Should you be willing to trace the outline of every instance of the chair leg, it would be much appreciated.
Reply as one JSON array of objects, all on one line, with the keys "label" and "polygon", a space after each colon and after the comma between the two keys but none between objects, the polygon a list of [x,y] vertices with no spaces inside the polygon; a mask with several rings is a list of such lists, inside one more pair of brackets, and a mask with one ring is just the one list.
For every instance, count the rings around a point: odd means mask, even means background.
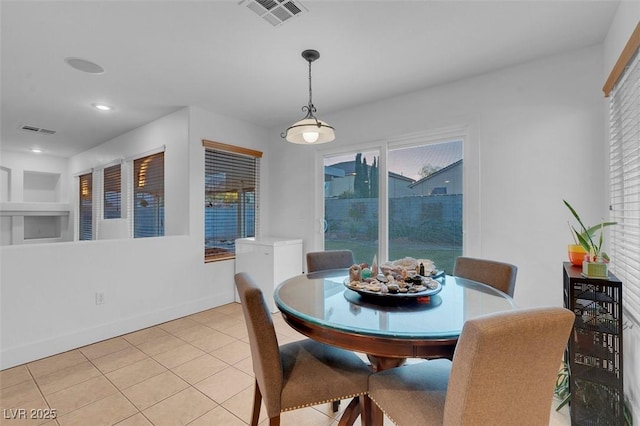
[{"label": "chair leg", "polygon": [[332,402],[332,408],[334,413],[339,411],[340,400],[337,400]]},{"label": "chair leg", "polygon": [[[253,411],[252,413],[251,426],[257,426],[258,424],[261,406],[262,395],[261,394],[257,381],[255,382],[254,391]],[[279,418],[278,421],[279,424]]]},{"label": "chair leg", "polygon": [[359,400],[360,404],[361,412],[361,425],[363,426],[372,424],[372,412],[373,408],[372,405],[374,404],[368,395],[362,395]]},{"label": "chair leg", "polygon": [[[352,426],[355,422],[358,416],[360,416],[362,412],[362,408],[359,397],[354,397],[351,401],[346,408],[344,412],[340,418],[338,425],[341,426]],[[366,423],[362,423],[363,425]]]},{"label": "chair leg", "polygon": [[277,417],[270,418],[269,423],[270,426],[280,426],[280,415],[275,416]]}]

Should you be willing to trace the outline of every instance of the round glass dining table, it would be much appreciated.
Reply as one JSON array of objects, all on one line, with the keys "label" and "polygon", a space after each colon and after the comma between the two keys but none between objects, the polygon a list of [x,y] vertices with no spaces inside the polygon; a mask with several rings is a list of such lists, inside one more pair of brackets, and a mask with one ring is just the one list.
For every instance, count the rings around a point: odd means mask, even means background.
[{"label": "round glass dining table", "polygon": [[331,345],[367,354],[376,372],[403,364],[407,358],[452,358],[456,344],[466,320],[485,314],[516,309],[511,297],[489,286],[473,281],[445,274],[437,279],[441,287],[439,293],[424,297],[410,297],[398,295],[366,295],[347,288],[348,269],[341,269],[298,275],[283,282],[275,289],[274,299],[285,321],[293,328],[312,339]]}]

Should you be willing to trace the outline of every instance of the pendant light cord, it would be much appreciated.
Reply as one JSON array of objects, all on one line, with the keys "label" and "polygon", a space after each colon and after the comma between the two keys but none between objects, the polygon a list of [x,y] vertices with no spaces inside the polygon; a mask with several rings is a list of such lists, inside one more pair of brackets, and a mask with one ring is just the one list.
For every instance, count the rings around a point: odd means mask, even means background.
[{"label": "pendant light cord", "polygon": [[311,65],[312,61],[308,60],[309,72],[309,103],[308,107],[309,111],[311,114],[316,111],[312,101],[312,82]]}]

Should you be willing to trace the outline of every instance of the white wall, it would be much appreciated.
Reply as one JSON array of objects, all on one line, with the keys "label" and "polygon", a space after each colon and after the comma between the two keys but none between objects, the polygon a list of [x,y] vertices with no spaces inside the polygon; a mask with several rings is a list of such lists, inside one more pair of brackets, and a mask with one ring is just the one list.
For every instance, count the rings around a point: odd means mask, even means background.
[{"label": "white wall", "polygon": [[[609,75],[619,56],[635,28],[640,21],[640,1],[624,1],[620,4],[604,43],[604,81]],[[624,384],[625,395],[629,402],[634,421],[637,423],[640,418],[640,324],[630,322],[630,326],[623,331],[623,350]],[[606,117],[608,118],[608,111]]]},{"label": "white wall", "polygon": [[[333,143],[336,148],[355,146],[362,142],[393,138],[401,135],[458,125],[468,125],[471,129],[467,148],[476,153],[474,157],[465,157],[465,163],[478,161],[478,182],[470,182],[478,194],[466,194],[472,198],[464,207],[473,210],[466,232],[473,236],[465,250],[466,254],[507,261],[519,266],[515,300],[521,306],[562,305],[562,262],[567,260],[567,244],[572,240],[566,224],[570,217],[562,202],[563,197],[570,200],[589,222],[599,221],[607,212],[607,202],[604,196],[605,174],[603,159],[605,149],[602,138],[604,133],[602,93],[602,46],[596,46],[407,95],[331,115],[318,115],[336,128],[337,139]],[[321,145],[316,147],[295,145],[279,140],[279,129],[272,129],[274,151],[270,170],[272,231],[277,234],[304,237],[306,247],[315,247],[321,237],[313,220],[314,191],[321,187],[317,182],[321,177],[313,176],[315,150],[327,149]]]},{"label": "white wall", "polygon": [[[204,263],[203,170],[202,138],[264,150],[263,129],[235,120],[193,108],[185,108],[70,159],[70,174],[166,144],[165,163],[166,228],[170,236],[155,238],[73,242],[1,247],[2,268],[0,274],[0,308],[2,315],[0,334],[0,369],[30,361],[234,301],[234,261]],[[104,292],[105,304],[95,305],[95,292]]]}]

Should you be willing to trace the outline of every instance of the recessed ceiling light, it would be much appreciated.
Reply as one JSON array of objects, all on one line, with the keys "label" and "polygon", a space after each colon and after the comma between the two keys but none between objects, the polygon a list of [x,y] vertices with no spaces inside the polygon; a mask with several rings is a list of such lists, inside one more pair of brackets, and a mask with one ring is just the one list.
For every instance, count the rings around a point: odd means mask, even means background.
[{"label": "recessed ceiling light", "polygon": [[74,57],[68,57],[63,60],[68,64],[68,65],[77,70],[88,73],[95,74],[101,74],[105,72],[103,67],[93,62],[89,61],[85,59]]},{"label": "recessed ceiling light", "polygon": [[93,103],[92,106],[97,109],[101,111],[112,111],[114,108],[108,105],[97,103]]},{"label": "recessed ceiling light", "polygon": [[30,151],[34,153],[42,153],[42,149],[38,148],[31,148],[31,150]]}]

